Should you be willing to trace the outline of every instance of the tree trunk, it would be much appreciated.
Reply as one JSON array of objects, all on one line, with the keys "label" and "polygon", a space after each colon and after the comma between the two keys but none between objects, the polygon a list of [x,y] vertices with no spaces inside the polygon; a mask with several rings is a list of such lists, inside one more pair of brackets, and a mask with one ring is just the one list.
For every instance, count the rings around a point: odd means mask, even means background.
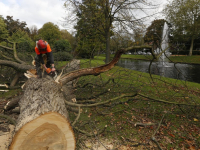
[{"label": "tree trunk", "polygon": [[105,62],[106,64],[110,62],[110,34],[109,29],[106,34],[106,61]]},{"label": "tree trunk", "polygon": [[56,150],[71,150],[75,149],[75,140],[72,128],[71,128],[69,120],[67,111],[64,102],[65,98],[63,94],[62,86],[52,80],[44,78],[40,79],[34,78],[30,78],[25,85],[25,90],[24,94],[19,103],[20,109],[20,113],[15,130],[14,136],[12,142],[10,146],[10,150],[45,150],[49,149]]},{"label": "tree trunk", "polygon": [[189,54],[189,56],[192,56],[193,46],[194,41],[194,37],[192,37],[190,49]]},{"label": "tree trunk", "polygon": [[110,11],[109,11],[110,9],[109,0],[106,0],[105,15],[105,27],[106,25],[105,29],[105,33],[106,45],[106,58],[105,62],[106,64],[110,62],[110,30],[112,22],[111,23],[110,16]]}]

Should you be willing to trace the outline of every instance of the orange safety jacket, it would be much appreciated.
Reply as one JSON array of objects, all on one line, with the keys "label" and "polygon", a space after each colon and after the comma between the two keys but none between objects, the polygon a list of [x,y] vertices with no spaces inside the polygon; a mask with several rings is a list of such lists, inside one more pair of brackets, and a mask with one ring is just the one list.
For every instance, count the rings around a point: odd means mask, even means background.
[{"label": "orange safety jacket", "polygon": [[50,53],[52,51],[50,47],[50,46],[45,40],[45,43],[47,43],[47,48],[43,50],[38,51],[40,50],[36,47],[38,46],[35,47],[35,51],[37,55],[48,53]]}]

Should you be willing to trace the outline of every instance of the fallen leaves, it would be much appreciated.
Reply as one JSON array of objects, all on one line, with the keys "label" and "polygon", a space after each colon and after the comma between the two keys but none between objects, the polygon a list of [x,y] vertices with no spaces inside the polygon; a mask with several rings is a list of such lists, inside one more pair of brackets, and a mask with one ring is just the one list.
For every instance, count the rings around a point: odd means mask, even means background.
[{"label": "fallen leaves", "polygon": [[196,123],[198,120],[199,119],[193,118],[193,119]]}]

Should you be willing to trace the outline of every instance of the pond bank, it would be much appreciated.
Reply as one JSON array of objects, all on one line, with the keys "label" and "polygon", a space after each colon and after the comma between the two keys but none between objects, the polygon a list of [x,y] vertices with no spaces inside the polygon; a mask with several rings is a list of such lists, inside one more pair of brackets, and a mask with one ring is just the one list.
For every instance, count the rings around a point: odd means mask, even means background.
[{"label": "pond bank", "polygon": [[[200,64],[200,55],[189,56],[185,55],[173,55],[169,57],[169,62],[178,63],[193,64]],[[152,60],[152,56],[150,55],[127,55],[125,54],[120,57],[122,58],[132,59],[147,60]]]}]

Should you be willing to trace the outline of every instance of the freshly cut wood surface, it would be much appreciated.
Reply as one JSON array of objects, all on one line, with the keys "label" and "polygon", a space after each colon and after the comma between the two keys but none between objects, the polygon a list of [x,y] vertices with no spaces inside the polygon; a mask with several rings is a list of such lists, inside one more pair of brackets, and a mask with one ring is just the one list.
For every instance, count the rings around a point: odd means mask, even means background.
[{"label": "freshly cut wood surface", "polygon": [[50,112],[43,115],[42,115],[28,123],[23,126],[15,135],[11,144],[10,149],[11,150],[62,150],[74,150],[75,148],[75,141],[74,137],[73,132],[67,119],[61,115],[57,113],[53,112]]}]

